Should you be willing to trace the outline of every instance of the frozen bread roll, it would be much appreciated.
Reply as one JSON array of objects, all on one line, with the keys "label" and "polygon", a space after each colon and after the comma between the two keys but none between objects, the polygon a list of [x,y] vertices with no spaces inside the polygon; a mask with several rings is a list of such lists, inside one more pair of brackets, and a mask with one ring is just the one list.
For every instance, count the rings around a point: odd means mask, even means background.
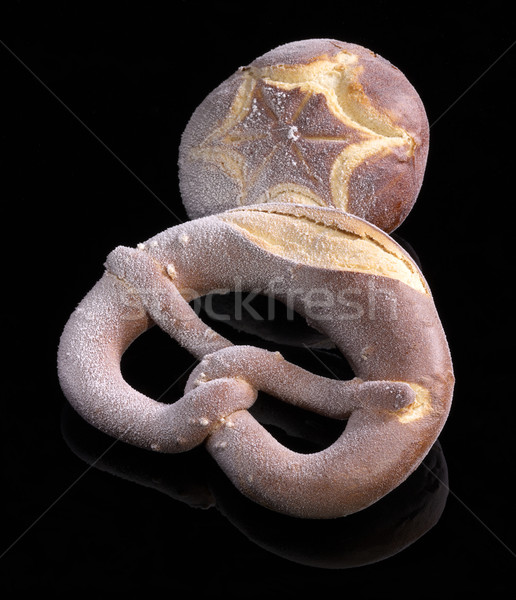
[{"label": "frozen bread roll", "polygon": [[356,215],[389,232],[398,227],[408,214],[417,198],[425,171],[429,140],[429,125],[423,104],[417,92],[402,72],[381,56],[361,46],[330,39],[307,39],[279,46],[238,70],[209,94],[193,113],[182,135],[179,153],[179,178],[181,195],[189,217],[196,218],[251,204],[274,202],[289,202],[331,207]]}]

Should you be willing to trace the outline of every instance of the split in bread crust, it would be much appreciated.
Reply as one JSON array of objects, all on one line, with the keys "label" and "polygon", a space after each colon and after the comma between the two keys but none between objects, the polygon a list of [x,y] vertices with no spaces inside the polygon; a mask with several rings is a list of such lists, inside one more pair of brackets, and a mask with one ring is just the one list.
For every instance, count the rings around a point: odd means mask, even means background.
[{"label": "split in bread crust", "polygon": [[297,216],[270,211],[234,210],[221,215],[220,218],[241,230],[244,235],[263,248],[275,254],[300,263],[324,268],[369,273],[394,278],[422,292],[427,293],[426,285],[419,271],[415,271],[413,263],[398,251],[377,241],[363,232],[359,234],[323,224],[311,219],[309,215]]},{"label": "split in bread crust", "polygon": [[[119,247],[107,258],[105,274],[74,311],[65,328],[59,345],[58,368],[62,389],[72,405],[90,423],[109,434],[136,445],[160,452],[181,452],[203,443],[241,493],[261,504],[284,514],[307,518],[333,518],[364,509],[400,484],[421,462],[442,429],[450,407],[453,387],[453,370],[445,336],[427,284],[413,261],[391,238],[369,223],[333,209],[289,204],[255,206],[195,220],[167,230],[134,249]],[[315,327],[330,337],[349,361],[357,377],[347,382],[321,378],[285,361],[281,356],[257,348],[234,346],[200,320],[187,301],[217,290],[234,288],[237,283],[241,290],[258,290],[289,303]],[[129,386],[120,373],[120,360],[129,344],[155,323],[201,360],[189,379],[184,396],[171,406],[157,402]],[[260,389],[310,411],[348,421],[340,438],[327,449],[311,454],[300,454],[283,447],[248,413]],[[285,245],[273,244],[265,215],[275,221],[276,234],[285,236]],[[323,294],[322,305],[315,297]]]},{"label": "split in bread crust", "polygon": [[360,46],[329,39],[308,39],[280,46],[240,69],[208,95],[193,114],[182,136],[179,160],[181,193],[189,216],[195,218],[250,204],[281,201],[333,207],[357,215],[389,232],[399,226],[414,204],[422,182],[428,153],[429,127],[424,107],[416,91],[403,74],[385,59]]}]

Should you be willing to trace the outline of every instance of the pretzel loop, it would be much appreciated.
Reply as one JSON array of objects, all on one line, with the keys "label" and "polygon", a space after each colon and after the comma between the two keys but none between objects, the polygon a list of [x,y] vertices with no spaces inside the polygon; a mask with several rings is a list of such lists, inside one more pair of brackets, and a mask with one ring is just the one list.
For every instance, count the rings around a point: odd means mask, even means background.
[{"label": "pretzel loop", "polygon": [[[255,389],[263,391],[293,405],[337,419],[347,419],[355,409],[380,409],[396,411],[412,403],[416,397],[414,391],[405,382],[363,382],[357,378],[351,381],[337,381],[315,375],[284,360],[278,352],[273,353],[254,347],[232,347],[231,342],[218,335],[202,321],[179,293],[170,278],[161,272],[160,267],[143,251],[120,247],[109,255],[106,264],[109,271],[138,290],[145,289],[146,293],[141,299],[145,310],[155,323],[194,354],[204,358],[192,373],[187,383],[181,404],[195,403],[192,396],[201,393],[198,386],[207,384],[213,397],[222,394],[221,390],[213,388],[224,383],[223,397],[234,397],[234,404],[227,403],[225,416],[219,412],[212,416],[196,416],[184,414],[189,423],[202,423],[207,434],[194,445],[193,440],[200,438],[197,431],[183,435],[183,444],[178,444],[178,450],[190,449],[205,439],[213,427],[213,421],[224,422],[232,413],[250,407],[238,401],[240,392],[249,397],[247,386],[242,385],[244,381]],[[188,321],[188,335],[185,336],[184,321]],[[231,385],[236,379],[240,385]]]}]

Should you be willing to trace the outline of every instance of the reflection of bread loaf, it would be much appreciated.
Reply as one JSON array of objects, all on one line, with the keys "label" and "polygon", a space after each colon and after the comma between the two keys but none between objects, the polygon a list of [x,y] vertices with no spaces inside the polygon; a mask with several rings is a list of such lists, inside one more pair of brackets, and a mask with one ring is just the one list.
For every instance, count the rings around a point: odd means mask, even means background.
[{"label": "reflection of bread loaf", "polygon": [[313,39],[290,43],[274,49],[239,70],[207,96],[193,114],[182,136],[179,159],[181,192],[186,209],[191,218],[217,213],[233,207],[258,203],[283,201],[335,207],[363,218],[390,233],[404,220],[415,201],[423,179],[428,149],[429,127],[424,107],[416,91],[403,74],[385,59],[362,47],[329,39]]},{"label": "reflection of bread loaf", "polygon": [[242,343],[261,346],[265,343],[269,346],[294,347],[301,348],[306,355],[306,347],[330,350],[335,347],[329,338],[309,326],[303,318],[289,308],[269,297],[260,294],[256,295],[252,292],[248,295],[240,292],[222,294],[215,294],[204,297],[197,303],[201,317],[218,331],[227,332],[226,336],[232,339],[232,333],[238,332],[238,336]]},{"label": "reflection of bread loaf", "polygon": [[[279,203],[242,208],[188,222],[160,233],[135,249],[118,247],[108,258],[106,273],[73,313],[61,338],[58,365],[62,389],[76,410],[99,429],[136,445],[163,452],[183,452],[203,442],[238,490],[262,505],[289,515],[310,518],[332,518],[362,510],[395,488],[420,464],[444,425],[450,407],[454,377],[447,342],[427,284],[411,257],[387,235],[362,219],[328,208]],[[234,346],[201,321],[186,302],[219,289],[236,287],[273,292],[280,299],[292,298],[294,309],[330,338],[348,360],[357,377],[347,382],[316,376],[272,353],[254,347]],[[154,322],[201,360],[188,381],[183,398],[170,406],[157,402],[129,386],[119,370],[123,351]],[[258,390],[324,416],[348,421],[341,436],[328,448],[312,454],[296,453],[281,445],[248,413]]]}]

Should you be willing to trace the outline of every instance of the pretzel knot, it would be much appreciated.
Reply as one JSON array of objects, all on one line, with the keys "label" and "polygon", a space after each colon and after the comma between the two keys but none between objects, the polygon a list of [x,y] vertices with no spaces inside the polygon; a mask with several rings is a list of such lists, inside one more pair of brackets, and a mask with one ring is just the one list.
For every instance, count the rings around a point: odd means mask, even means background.
[{"label": "pretzel knot", "polygon": [[[59,375],[64,394],[83,417],[98,428],[129,443],[160,452],[183,452],[203,443],[241,493],[265,506],[288,515],[309,518],[334,518],[361,510],[391,491],[416,469],[438,436],[448,413],[453,385],[453,374],[447,344],[427,285],[414,262],[389,236],[363,220],[328,209],[285,204],[269,204],[232,210],[170,228],[135,249],[119,247],[107,257],[105,273],[69,318],[61,339],[58,360]],[[243,290],[259,290],[291,304],[311,324],[332,339],[351,364],[356,376],[347,382],[317,376],[283,359],[280,354],[249,346],[236,346],[203,323],[188,302],[215,290],[234,289],[237,281]],[[120,361],[129,344],[155,323],[201,361],[189,377],[182,399],[170,405],[157,402],[133,389],[121,376]],[[303,455],[281,445],[248,411],[261,391],[300,408],[347,422],[341,436],[325,450]]]}]

